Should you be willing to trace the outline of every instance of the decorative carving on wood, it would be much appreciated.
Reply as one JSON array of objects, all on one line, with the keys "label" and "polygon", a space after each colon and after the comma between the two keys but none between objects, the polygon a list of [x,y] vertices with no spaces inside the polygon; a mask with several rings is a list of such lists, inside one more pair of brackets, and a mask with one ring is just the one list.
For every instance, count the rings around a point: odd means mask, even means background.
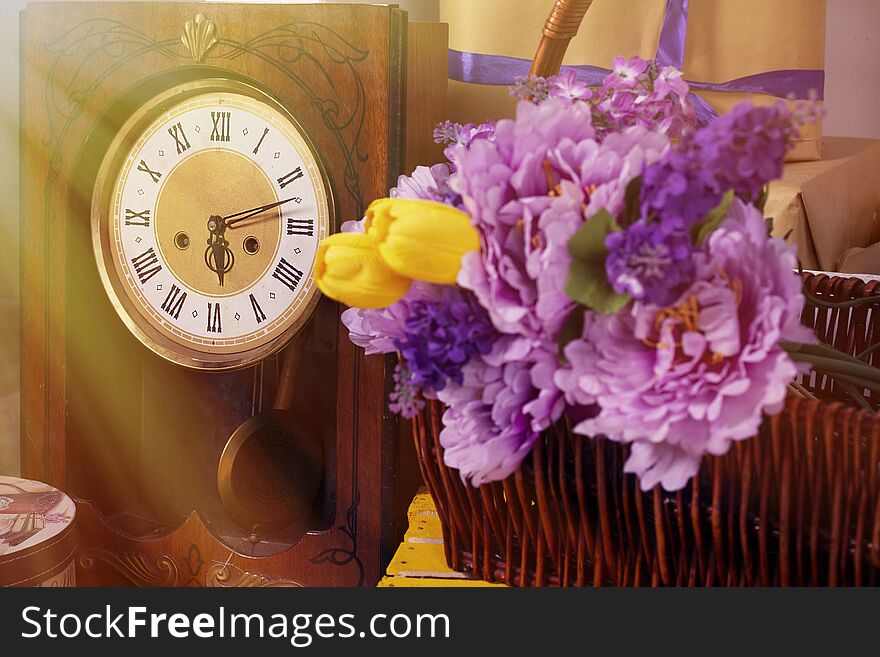
[{"label": "decorative carving on wood", "polygon": [[152,562],[148,556],[142,553],[130,552],[116,554],[102,549],[88,549],[80,557],[79,561],[80,567],[87,571],[94,571],[107,568],[136,586],[172,586],[177,583],[179,572],[178,568],[172,557],[168,555],[162,555]]},{"label": "decorative carving on wood", "polygon": [[301,583],[292,580],[274,579],[262,574],[242,570],[230,564],[213,564],[207,569],[205,586],[223,588],[252,588],[275,587],[303,587]]},{"label": "decorative carving on wood", "polygon": [[[52,135],[49,141],[51,153],[47,184],[46,211],[51,212],[49,191],[62,166],[62,143],[72,124],[83,115],[84,105],[106,78],[119,67],[153,52],[172,62],[186,56],[180,53],[181,46],[187,49],[186,54],[201,63],[250,57],[272,65],[303,90],[312,106],[319,109],[324,127],[332,132],[346,162],[343,177],[344,186],[355,202],[359,213],[363,214],[364,206],[358,166],[368,160],[368,153],[361,143],[366,107],[365,86],[356,65],[368,56],[368,51],[358,49],[326,25],[293,23],[277,27],[245,41],[218,38],[211,20],[198,21],[199,14],[191,21],[187,21],[193,38],[188,37],[186,26],[182,37],[155,39],[135,27],[114,20],[92,19],[74,26],[59,38],[43,46],[53,57],[46,92],[46,107]],[[100,67],[100,74],[78,75],[96,65]],[[325,69],[320,54],[334,64],[331,70]],[[341,97],[339,89],[354,91],[353,97]],[[348,84],[340,84],[340,78],[349,78]],[[70,76],[71,66],[76,73]]]},{"label": "decorative carving on wood", "polygon": [[364,565],[358,556],[357,533],[357,508],[359,501],[359,493],[354,492],[354,502],[347,512],[345,525],[340,525],[336,528],[348,538],[352,545],[350,549],[341,546],[327,549],[310,559],[310,563],[317,565],[325,563],[329,563],[338,567],[343,567],[353,564],[357,567],[359,572],[358,587],[363,586],[364,582]]},{"label": "decorative carving on wood", "polygon": [[184,25],[184,32],[180,39],[185,47],[186,46],[196,63],[202,63],[206,55],[218,42],[216,35],[216,27],[214,23],[207,19],[205,15],[201,13],[197,13],[192,19],[186,21]]},{"label": "decorative carving on wood", "polygon": [[70,588],[76,586],[75,565],[74,561],[71,560],[68,566],[61,572],[38,585],[44,588]]},{"label": "decorative carving on wood", "polygon": [[186,587],[190,587],[194,586],[198,587],[202,586],[199,576],[205,563],[198,545],[194,543],[189,547],[186,557],[182,561],[187,571],[185,574],[187,581],[181,585]]}]

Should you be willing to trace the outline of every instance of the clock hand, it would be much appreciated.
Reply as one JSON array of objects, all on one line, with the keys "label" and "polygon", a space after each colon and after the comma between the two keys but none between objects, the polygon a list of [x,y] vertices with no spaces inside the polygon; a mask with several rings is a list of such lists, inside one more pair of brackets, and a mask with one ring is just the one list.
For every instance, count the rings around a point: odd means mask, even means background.
[{"label": "clock hand", "polygon": [[280,206],[294,200],[299,197],[290,197],[290,198],[261,206],[226,216],[221,219],[225,222],[225,227],[231,228],[240,222],[269,210]]},{"label": "clock hand", "polygon": [[208,268],[217,274],[219,285],[223,287],[225,274],[231,270],[234,264],[234,255],[228,247],[228,242],[224,236],[227,225],[223,218],[213,214],[209,219],[208,224],[209,236],[207,242],[208,246],[205,252],[205,261]]}]

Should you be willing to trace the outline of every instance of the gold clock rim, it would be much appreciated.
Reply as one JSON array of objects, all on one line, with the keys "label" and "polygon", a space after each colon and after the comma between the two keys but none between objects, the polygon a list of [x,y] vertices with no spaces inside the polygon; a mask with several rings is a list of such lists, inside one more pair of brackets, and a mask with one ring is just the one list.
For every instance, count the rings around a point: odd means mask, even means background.
[{"label": "gold clock rim", "polygon": [[329,220],[328,234],[333,232],[336,223],[335,202],[333,191],[324,163],[302,123],[277,99],[262,89],[243,81],[219,77],[212,77],[175,85],[154,96],[143,104],[124,121],[105,152],[98,170],[92,195],[90,224],[93,252],[103,287],[115,311],[131,333],[146,347],[165,360],[190,369],[201,371],[227,371],[246,368],[276,354],[300,331],[304,329],[312,317],[322,296],[316,285],[312,287],[304,303],[304,310],[288,328],[267,343],[238,352],[213,354],[188,347],[172,340],[156,329],[143,317],[143,325],[134,317],[143,315],[123,289],[117,289],[117,277],[112,273],[112,262],[105,260],[110,256],[109,229],[110,201],[115,183],[112,173],[124,156],[126,144],[163,112],[163,106],[173,99],[175,105],[197,95],[214,92],[236,93],[249,96],[272,107],[293,125],[317,165],[318,174],[326,195]]}]

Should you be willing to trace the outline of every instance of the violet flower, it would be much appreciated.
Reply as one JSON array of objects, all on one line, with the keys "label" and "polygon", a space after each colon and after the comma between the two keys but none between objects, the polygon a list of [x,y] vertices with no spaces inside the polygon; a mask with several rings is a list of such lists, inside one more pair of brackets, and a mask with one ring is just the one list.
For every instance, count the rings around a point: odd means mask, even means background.
[{"label": "violet flower", "polygon": [[510,88],[510,95],[522,101],[524,100],[535,103],[540,103],[550,98],[553,82],[549,79],[539,76],[519,76],[515,78],[514,83]]},{"label": "violet flower", "polygon": [[794,249],[781,240],[768,238],[763,218],[758,210],[735,199],[722,226],[709,237],[704,252],[695,254],[696,278],[671,309],[636,302],[629,311],[599,316],[586,313],[583,337],[565,347],[568,364],[554,378],[570,404],[599,403],[601,413],[576,425],[575,431],[585,435],[606,435],[609,439],[633,444],[625,470],[638,475],[644,491],[660,483],[666,490],[679,490],[696,474],[703,454],[725,454],[733,441],[754,437],[764,413],[773,414],[781,411],[788,384],[800,371],[780,345],[780,341],[815,342],[815,336],[798,322],[803,301],[800,280],[792,271],[796,264]]},{"label": "violet flower", "polygon": [[462,368],[473,356],[487,354],[491,349],[495,335],[485,310],[465,291],[452,287],[441,288],[440,295],[435,299],[417,300],[409,305],[409,312],[404,324],[402,335],[395,340],[395,346],[401,357],[408,373],[407,383],[436,393],[444,389],[448,381],[462,382]]},{"label": "violet flower", "polygon": [[688,232],[668,223],[648,222],[641,220],[623,231],[611,233],[606,239],[606,247],[610,250],[605,264],[609,281],[617,293],[629,294],[633,299],[646,300],[655,305],[664,306],[673,303],[693,277],[694,267],[692,256],[694,245]]},{"label": "violet flower", "polygon": [[448,407],[443,416],[443,429],[439,437],[444,450],[444,461],[448,466],[459,470],[462,479],[476,486],[502,479],[513,473],[529,453],[540,433],[561,415],[563,405],[558,391],[551,401],[549,389],[542,391],[536,388],[533,370],[540,365],[530,364],[527,359],[514,357],[528,355],[528,345],[521,338],[505,337],[496,342],[490,354],[474,358],[463,368],[462,384],[451,383],[436,395]]},{"label": "violet flower", "polygon": [[604,207],[615,213],[621,210],[627,184],[649,164],[658,160],[669,144],[664,136],[636,126],[598,143],[592,130],[590,109],[582,102],[571,105],[560,99],[552,99],[540,105],[520,102],[516,119],[498,122],[495,141],[479,141],[457,154],[457,170],[449,185],[462,196],[462,204],[479,230],[484,248],[463,258],[458,284],[473,291],[499,331],[555,344],[556,333],[572,303],[563,293],[570,260],[566,243],[585,219]]},{"label": "violet flower", "polygon": [[605,78],[602,86],[611,89],[633,89],[638,85],[640,77],[648,70],[649,62],[637,56],[629,58],[622,56],[617,56],[612,63],[612,70]]},{"label": "violet flower", "polygon": [[442,163],[428,167],[420,166],[416,168],[410,176],[399,176],[396,187],[390,190],[390,197],[397,198],[418,199],[434,201],[456,206],[458,197],[449,187],[448,183],[451,172],[448,165]]},{"label": "violet flower", "polygon": [[420,386],[414,385],[411,379],[411,373],[399,362],[393,373],[394,388],[389,394],[389,410],[400,415],[405,418],[410,419],[416,416],[424,407],[426,403],[423,396],[423,392]]},{"label": "violet flower", "polygon": [[646,168],[643,177],[641,196],[641,216],[647,218],[655,218],[659,221],[672,224],[682,229],[688,229],[696,223],[703,220],[710,211],[718,205],[724,192],[717,187],[714,177],[701,164],[698,153],[689,148],[682,148],[680,145],[669,150],[661,160]]},{"label": "violet flower", "polygon": [[559,98],[572,102],[581,101],[586,101],[592,98],[594,93],[588,85],[578,80],[576,72],[570,69],[547,80],[549,88],[548,97]]},{"label": "violet flower", "polygon": [[495,136],[495,121],[488,121],[478,125],[473,123],[463,124],[453,122],[447,120],[436,127],[434,131],[434,139],[436,143],[447,145],[443,153],[454,170],[455,166],[456,154],[460,149],[468,149],[473,143],[483,140],[493,141]]},{"label": "violet flower", "polygon": [[700,166],[713,178],[716,189],[723,190],[732,189],[744,200],[756,200],[770,181],[781,177],[785,153],[792,148],[799,135],[799,124],[812,119],[811,109],[791,111],[782,100],[769,107],[757,107],[748,102],[739,104],[728,113],[721,116],[696,133],[693,146],[697,149]]}]

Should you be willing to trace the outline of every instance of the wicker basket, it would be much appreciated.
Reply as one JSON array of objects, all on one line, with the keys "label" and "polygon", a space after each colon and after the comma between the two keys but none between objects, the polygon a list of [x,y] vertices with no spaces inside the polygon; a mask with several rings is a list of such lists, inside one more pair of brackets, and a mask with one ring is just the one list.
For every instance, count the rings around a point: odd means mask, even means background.
[{"label": "wicker basket", "polygon": [[[782,414],[764,420],[757,438],[737,443],[726,456],[706,458],[699,473],[684,490],[670,494],[658,488],[643,494],[635,477],[622,473],[628,447],[608,441],[574,435],[568,422],[560,422],[542,436],[522,466],[506,480],[475,488],[463,483],[458,472],[445,466],[439,440],[442,406],[432,402],[414,422],[414,434],[423,474],[442,521],[446,559],[451,568],[491,581],[519,586],[654,585],[686,586],[867,585],[877,584],[880,565],[880,416],[856,406],[832,380],[818,372],[804,381],[805,397],[790,397]],[[877,302],[848,307],[806,306],[802,319],[824,342],[854,356],[880,340],[880,296]],[[558,0],[548,22],[531,72],[548,76],[558,71],[568,42],[575,34],[592,0]],[[880,283],[806,274],[806,290],[828,302],[844,301],[880,295]],[[880,360],[875,352],[869,360],[875,366]],[[865,398],[876,409],[876,396]]]},{"label": "wicker basket", "polygon": [[[563,421],[542,436],[522,466],[509,479],[475,488],[463,483],[457,471],[445,467],[439,437],[442,408],[434,402],[415,420],[414,433],[423,475],[435,500],[443,528],[446,557],[451,568],[491,581],[519,586],[654,585],[695,586],[876,585],[880,571],[880,417],[851,403],[830,378],[816,373],[802,383],[818,400],[790,397],[782,414],[765,420],[757,438],[737,443],[725,457],[708,457],[689,487],[677,493],[641,492],[635,476],[622,474],[628,447],[613,442],[574,435]],[[854,355],[880,340],[880,296],[877,302],[850,308],[805,307],[803,323],[814,328],[822,341]],[[880,295],[880,283],[807,274],[804,282],[812,295],[834,302]]]}]

